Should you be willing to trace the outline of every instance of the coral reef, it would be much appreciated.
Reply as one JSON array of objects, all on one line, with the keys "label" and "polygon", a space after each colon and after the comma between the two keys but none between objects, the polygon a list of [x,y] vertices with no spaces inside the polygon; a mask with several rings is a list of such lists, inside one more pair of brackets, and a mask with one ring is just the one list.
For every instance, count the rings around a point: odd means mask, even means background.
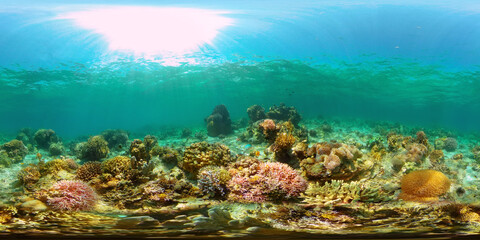
[{"label": "coral reef", "polygon": [[48,192],[47,203],[52,209],[57,210],[80,211],[85,211],[93,209],[98,199],[98,198],[94,190],[84,182],[80,181],[75,181],[63,180],[54,184]]},{"label": "coral reef", "polygon": [[120,149],[127,145],[128,139],[129,139],[129,135],[127,131],[119,129],[109,129],[102,132],[101,131],[101,135],[108,143],[108,147],[111,149]]},{"label": "coral reef", "polygon": [[266,118],[265,109],[262,107],[258,105],[252,105],[247,109],[247,113],[249,117],[250,121],[250,123],[253,123]]},{"label": "coral reef", "polygon": [[272,119],[276,120],[289,121],[294,125],[297,126],[301,119],[301,117],[295,107],[288,107],[283,103],[281,103],[278,107],[274,105],[274,106],[270,107],[268,112],[266,113],[266,117]]},{"label": "coral reef", "polygon": [[211,115],[206,118],[205,121],[207,123],[207,127],[208,135],[212,137],[216,137],[220,135],[227,135],[231,133],[232,132],[231,121],[229,113],[225,105],[217,105],[214,109]]},{"label": "coral reef", "polygon": [[323,184],[316,182],[310,183],[305,193],[305,202],[308,203],[323,204],[346,203],[354,202],[358,201],[363,202],[384,202],[393,200],[393,193],[385,190],[382,186],[387,181],[369,180],[363,179],[359,181],[345,182],[342,180],[332,180],[331,182],[327,182]]},{"label": "coral reef", "polygon": [[88,182],[94,178],[102,174],[102,164],[99,162],[87,162],[78,168],[76,172],[76,178],[85,182]]},{"label": "coral reef", "polygon": [[246,170],[237,171],[232,177],[228,184],[228,189],[230,190],[229,199],[234,201],[247,202],[263,202],[268,200],[273,201],[288,200],[297,197],[307,189],[307,183],[296,171],[286,164],[275,162],[262,162],[257,164],[253,164]]},{"label": "coral reef", "polygon": [[340,180],[349,180],[358,176],[362,170],[358,161],[362,157],[362,153],[354,146],[341,143],[330,143],[325,142],[321,143],[318,143],[309,148],[307,152],[308,158],[301,160],[300,165],[304,174],[307,178],[321,181]]},{"label": "coral reef", "polygon": [[263,134],[263,138],[267,140],[269,142],[274,142],[280,129],[279,125],[277,129],[277,127],[273,119],[265,119],[258,124],[259,129]]},{"label": "coral reef", "polygon": [[57,156],[61,155],[65,152],[65,148],[61,142],[56,142],[58,143],[54,143],[50,144],[49,148],[49,152],[51,156]]},{"label": "coral reef", "polygon": [[196,176],[199,170],[203,167],[211,165],[222,166],[226,165],[232,161],[232,157],[230,153],[230,149],[226,146],[218,143],[210,144],[206,142],[197,142],[199,143],[194,143],[185,149],[184,155],[182,160],[179,164],[180,167],[186,171],[195,175]]},{"label": "coral reef", "polygon": [[142,199],[144,199],[154,206],[158,206],[167,205],[175,202],[179,199],[185,197],[194,196],[198,195],[198,188],[183,179],[179,180],[171,176],[161,175],[156,180],[148,182],[142,187]]},{"label": "coral reef", "polygon": [[14,139],[0,146],[0,151],[4,151],[8,156],[10,158],[15,162],[19,162],[23,160],[28,153],[28,149],[27,148],[23,143],[22,141]]},{"label": "coral reef", "polygon": [[90,161],[98,161],[103,158],[107,158],[109,151],[108,144],[105,140],[101,135],[96,135],[98,136],[93,136],[89,138],[87,142],[78,143],[74,150],[77,152],[77,156],[78,158]]},{"label": "coral reef", "polygon": [[49,147],[51,143],[55,143],[60,141],[59,137],[56,134],[52,129],[39,129],[34,135],[34,139],[38,147],[44,149],[48,150]]},{"label": "coral reef", "polygon": [[34,133],[33,129],[29,128],[21,128],[17,134],[16,139],[21,141],[26,145],[32,144],[31,145],[35,144],[34,135]]},{"label": "coral reef", "polygon": [[50,161],[49,161],[44,164],[40,165],[40,172],[44,175],[51,174],[55,175],[61,171],[63,170],[69,172],[73,171],[78,166],[72,166],[71,161],[66,159],[54,159]]},{"label": "coral reef", "polygon": [[181,159],[180,152],[172,148],[168,147],[155,146],[150,150],[150,154],[153,158],[153,156],[158,156],[160,160],[161,160],[166,163],[174,164],[176,165]]},{"label": "coral reef", "polygon": [[410,173],[404,176],[401,181],[401,187],[402,191],[398,198],[408,201],[426,202],[437,201],[440,196],[446,193],[449,189],[451,184],[449,179],[442,173],[438,171],[432,170],[418,170]]},{"label": "coral reef", "polygon": [[32,165],[24,168],[18,172],[17,177],[19,181],[26,189],[31,190],[32,190],[34,186],[39,180],[41,176],[41,174],[37,166],[36,165]]},{"label": "coral reef", "polygon": [[102,163],[102,168],[104,173],[110,174],[111,176],[120,180],[123,179],[127,179],[129,180],[134,179],[137,174],[134,170],[134,163],[131,157],[123,156],[117,156],[112,158],[111,158]]},{"label": "coral reef", "polygon": [[146,145],[143,141],[139,139],[135,139],[135,140],[131,142],[129,149],[129,154],[139,160],[143,160],[147,161],[150,160],[150,155]]},{"label": "coral reef", "polygon": [[292,150],[292,148],[296,140],[294,136],[290,133],[282,132],[283,133],[279,133],[275,141],[270,148],[274,154],[274,157],[277,161],[282,162],[287,162],[291,159],[290,155]]},{"label": "coral reef", "polygon": [[198,185],[201,191],[208,196],[212,198],[222,198],[227,196],[228,192],[227,186],[228,182],[231,178],[230,174],[224,167],[216,166],[207,166],[200,169],[200,170],[197,176],[198,181]]},{"label": "coral reef", "polygon": [[0,168],[5,167],[9,167],[11,166],[13,162],[10,158],[6,152],[7,151],[0,151]]}]

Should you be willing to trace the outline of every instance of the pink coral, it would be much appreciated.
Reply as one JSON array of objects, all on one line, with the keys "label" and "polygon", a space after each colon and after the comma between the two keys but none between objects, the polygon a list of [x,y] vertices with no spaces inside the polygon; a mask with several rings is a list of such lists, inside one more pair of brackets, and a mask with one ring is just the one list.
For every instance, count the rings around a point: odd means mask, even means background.
[{"label": "pink coral", "polygon": [[50,190],[49,196],[52,196],[48,198],[47,203],[55,210],[65,210],[78,211],[91,210],[94,206],[98,198],[94,190],[83,181],[77,181],[63,180],[54,184]]},{"label": "pink coral", "polygon": [[263,202],[267,200],[281,200],[290,199],[298,196],[307,189],[307,183],[296,171],[286,164],[275,162],[270,162],[268,163],[261,163],[254,168],[255,173],[246,175],[240,172],[237,175],[233,176],[228,185],[230,192],[229,198],[233,200],[249,202]]}]

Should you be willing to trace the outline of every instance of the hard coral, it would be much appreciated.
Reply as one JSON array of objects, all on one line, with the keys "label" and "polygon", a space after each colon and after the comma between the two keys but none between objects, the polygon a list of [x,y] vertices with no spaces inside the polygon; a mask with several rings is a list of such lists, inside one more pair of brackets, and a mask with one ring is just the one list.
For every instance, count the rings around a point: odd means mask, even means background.
[{"label": "hard coral", "polygon": [[295,125],[296,126],[297,126],[301,119],[301,117],[295,107],[288,107],[283,103],[281,103],[278,107],[274,105],[274,106],[270,107],[269,110],[266,114],[267,117],[271,119],[278,120],[289,121]]},{"label": "hard coral", "polygon": [[292,147],[295,142],[295,138],[292,134],[284,132],[280,133],[275,140],[275,141],[271,147],[271,150],[274,152],[276,160],[282,162],[286,162],[289,160]]},{"label": "hard coral", "polygon": [[199,187],[202,192],[210,197],[215,198],[220,198],[225,197],[228,193],[227,185],[229,180],[231,179],[230,173],[223,167],[215,166],[207,166],[202,168],[197,176],[198,182]]},{"label": "hard coral", "polygon": [[59,143],[54,143],[50,144],[49,148],[49,152],[51,156],[57,156],[61,155],[65,152],[65,148],[61,142],[57,142]]},{"label": "hard coral", "polygon": [[209,136],[216,137],[220,135],[226,135],[231,133],[232,132],[231,121],[228,110],[227,110],[226,106],[222,104],[223,105],[217,105],[214,109],[211,115],[210,115],[204,120],[207,124],[207,128],[208,134]]},{"label": "hard coral", "polygon": [[38,182],[41,176],[40,172],[37,166],[33,165],[32,166],[28,166],[18,172],[17,177],[21,184],[26,188],[30,190],[32,189],[34,184]]},{"label": "hard coral", "polygon": [[229,148],[222,144],[216,143],[212,144],[205,142],[197,142],[199,143],[194,143],[185,149],[184,155],[182,160],[179,165],[186,171],[194,174],[195,176],[202,167],[212,165],[220,166],[224,166],[229,163],[232,159]]},{"label": "hard coral", "polygon": [[102,174],[102,164],[99,162],[87,162],[78,168],[76,172],[76,179],[82,180],[83,181],[88,182],[94,178]]},{"label": "hard coral", "polygon": [[106,173],[110,174],[114,177],[118,178],[119,179],[128,179],[132,177],[132,170],[133,166],[131,157],[121,156],[116,156],[116,157],[106,160],[102,165],[103,172]]},{"label": "hard coral", "polygon": [[97,161],[108,156],[109,151],[108,144],[102,136],[98,135],[96,136],[90,137],[87,142],[79,143],[76,148],[77,150],[77,154],[80,159],[84,159],[90,161]]},{"label": "hard coral", "polygon": [[51,206],[55,210],[59,210],[80,211],[91,210],[95,205],[98,199],[96,194],[94,190],[84,182],[80,181],[75,181],[63,180],[54,184],[48,193],[49,197],[48,196],[47,204]]},{"label": "hard coral", "polygon": [[56,134],[52,129],[41,129],[37,131],[34,136],[34,139],[38,147],[44,149],[48,149],[51,143],[59,142],[60,140]]},{"label": "hard coral", "polygon": [[451,184],[449,179],[442,173],[438,171],[432,170],[418,170],[410,173],[404,176],[401,181],[401,187],[402,191],[398,198],[408,201],[428,202],[437,201],[439,196],[445,194],[449,189]]},{"label": "hard coral", "polygon": [[147,161],[150,160],[150,155],[146,145],[143,141],[139,139],[135,139],[130,145],[129,151],[130,155],[134,157],[138,160],[143,160]]},{"label": "hard coral", "polygon": [[259,120],[265,119],[266,118],[265,109],[262,107],[258,105],[252,105],[247,109],[247,113],[250,119],[250,123],[253,123]]},{"label": "hard coral", "polygon": [[15,139],[8,142],[6,143],[1,146],[0,145],[0,150],[1,150],[5,151],[8,155],[8,157],[12,159],[16,162],[22,161],[25,157],[27,155],[28,151],[27,147],[22,143],[24,142]]},{"label": "hard coral", "polygon": [[117,129],[110,129],[103,131],[101,134],[103,137],[108,143],[108,147],[111,149],[117,149],[127,145],[128,139],[128,132],[123,130]]}]

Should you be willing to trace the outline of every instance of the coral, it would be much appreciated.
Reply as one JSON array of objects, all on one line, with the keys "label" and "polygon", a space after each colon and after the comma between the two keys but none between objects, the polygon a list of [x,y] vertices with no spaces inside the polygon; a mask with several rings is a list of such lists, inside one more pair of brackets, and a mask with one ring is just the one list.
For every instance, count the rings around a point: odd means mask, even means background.
[{"label": "coral", "polygon": [[143,141],[139,139],[135,139],[130,145],[129,151],[130,155],[135,157],[138,161],[143,160],[148,162],[151,158],[150,152],[153,148],[157,146],[158,142],[157,138],[151,135],[146,135],[148,136],[145,136]]},{"label": "coral", "polygon": [[132,158],[125,156],[116,156],[103,162],[102,167],[104,173],[107,173],[118,179],[129,179],[133,178],[132,173],[133,167]]},{"label": "coral", "polygon": [[107,141],[109,149],[120,149],[127,145],[129,135],[127,131],[119,129],[107,129],[101,133],[101,136]]},{"label": "coral", "polygon": [[199,143],[194,143],[185,149],[184,155],[182,160],[179,164],[181,168],[188,172],[192,173],[196,176],[198,172],[202,167],[210,165],[223,166],[227,164],[232,161],[230,150],[227,146],[218,143],[210,144],[206,142],[197,142]]},{"label": "coral", "polygon": [[52,129],[41,129],[37,131],[34,136],[34,139],[38,147],[44,149],[48,149],[51,143],[55,143],[60,141],[60,140],[56,134]]},{"label": "coral", "polygon": [[430,162],[433,164],[437,163],[443,160],[444,158],[444,154],[442,150],[433,150],[429,155]]},{"label": "coral", "polygon": [[231,133],[232,132],[231,121],[228,110],[227,110],[226,106],[222,104],[223,105],[217,105],[214,109],[211,115],[210,115],[204,120],[207,124],[207,131],[209,136],[216,137],[220,135],[226,135]]},{"label": "coral", "polygon": [[387,135],[388,148],[392,151],[396,151],[400,149],[401,148],[405,148],[408,144],[413,143],[413,141],[412,137],[409,136],[405,137],[399,134],[397,134],[392,132]]},{"label": "coral", "polygon": [[202,192],[210,197],[215,198],[220,198],[225,197],[228,193],[227,185],[229,180],[231,179],[230,173],[223,167],[215,166],[207,166],[200,169],[200,170],[197,176],[198,182],[199,187]]},{"label": "coral", "polygon": [[423,161],[426,157],[428,154],[428,149],[425,145],[417,143],[413,143],[406,146],[407,153],[407,157],[408,161],[413,162],[419,163]]},{"label": "coral", "polygon": [[442,150],[445,148],[445,140],[448,138],[443,137],[445,138],[437,138],[434,143],[434,145],[435,149]]},{"label": "coral", "polygon": [[276,140],[277,134],[280,129],[279,127],[278,129],[273,119],[264,119],[263,121],[258,124],[259,130],[263,133],[264,137],[267,141],[272,142]]},{"label": "coral", "polygon": [[423,145],[428,147],[429,145],[428,139],[424,131],[418,131],[416,134],[416,142]]},{"label": "coral", "polygon": [[457,140],[454,138],[449,137],[445,139],[444,144],[444,150],[449,151],[447,152],[452,152],[456,150],[458,145]]},{"label": "coral", "polygon": [[48,194],[48,198],[47,203],[52,209],[57,210],[79,211],[83,211],[90,210],[94,207],[98,199],[98,198],[94,190],[84,182],[80,181],[75,181],[63,180],[54,184],[50,190]]},{"label": "coral", "polygon": [[379,182],[378,180],[366,180],[354,181],[346,183],[342,180],[332,180],[331,182],[327,182],[323,184],[317,182],[309,184],[308,188],[305,193],[305,202],[312,204],[313,203],[317,204],[320,203],[324,204],[333,203],[347,203],[359,201],[362,202],[383,202],[393,200],[393,193],[389,192],[382,188],[382,184],[386,181]]},{"label": "coral", "polygon": [[147,161],[150,160],[150,155],[148,151],[147,150],[146,144],[141,140],[139,139],[135,139],[135,140],[131,142],[129,150],[130,155],[134,157],[139,160],[143,160]]},{"label": "coral", "polygon": [[158,156],[160,160],[161,160],[166,163],[168,163],[177,164],[180,160],[181,159],[180,154],[178,151],[172,148],[168,147],[155,146],[150,150],[150,154],[153,158],[153,156]]},{"label": "coral", "polygon": [[331,133],[333,132],[333,128],[330,124],[326,123],[323,123],[320,127],[321,131],[324,133]]},{"label": "coral", "polygon": [[278,161],[283,162],[287,162],[290,158],[291,149],[296,140],[294,136],[290,133],[282,132],[283,133],[279,133],[273,144],[270,148],[274,153],[274,158]]},{"label": "coral", "polygon": [[302,170],[306,177],[324,182],[335,179],[338,180],[349,180],[357,176],[362,170],[359,166],[358,159],[362,157],[362,153],[354,146],[341,143],[330,143],[324,142],[322,143],[318,143],[312,146],[307,152],[308,157],[300,162]]},{"label": "coral", "polygon": [[410,173],[404,176],[401,181],[401,189],[402,191],[398,198],[408,201],[426,202],[437,201],[439,196],[445,194],[449,189],[451,184],[449,179],[442,173],[438,171],[432,170],[418,170]]},{"label": "coral", "polygon": [[265,109],[262,107],[258,105],[252,105],[247,109],[247,113],[250,119],[250,123],[253,123],[259,120],[265,119],[266,118]]},{"label": "coral", "polygon": [[76,178],[85,182],[88,182],[94,178],[102,174],[102,164],[99,162],[87,162],[78,168],[76,172]]},{"label": "coral", "polygon": [[229,199],[242,202],[263,202],[268,200],[275,201],[291,199],[297,197],[307,189],[307,183],[296,171],[286,164],[276,162],[272,162],[262,163],[251,165],[247,171],[242,170],[237,172],[228,183],[228,189],[230,190]]},{"label": "coral", "polygon": [[0,169],[3,165],[3,167],[9,167],[11,166],[13,162],[12,161],[9,157],[6,151],[1,150],[0,153]]},{"label": "coral", "polygon": [[27,145],[30,144],[35,144],[34,135],[33,129],[29,128],[21,128],[17,134],[16,139],[21,141],[25,144]]},{"label": "coral", "polygon": [[281,103],[278,107],[274,105],[274,106],[270,107],[268,112],[266,114],[267,118],[273,119],[276,120],[290,121],[293,125],[297,126],[301,119],[301,117],[297,110],[293,107],[288,107],[283,103]]},{"label": "coral", "polygon": [[26,188],[30,190],[33,188],[34,184],[38,182],[41,176],[40,172],[37,166],[33,165],[24,168],[18,172],[17,177],[20,183]]},{"label": "coral", "polygon": [[76,148],[77,154],[80,159],[84,159],[90,161],[98,161],[103,158],[107,157],[109,152],[108,144],[105,140],[101,135],[96,135],[98,136],[93,136],[89,138],[87,142],[79,143]]},{"label": "coral", "polygon": [[480,145],[473,147],[470,151],[472,152],[473,156],[474,159],[478,161],[480,160]]},{"label": "coral", "polygon": [[49,148],[49,152],[51,156],[57,156],[61,155],[65,152],[65,148],[61,142],[56,142],[58,143],[54,143],[50,144]]},{"label": "coral", "polygon": [[66,159],[55,159],[45,163],[45,164],[40,167],[40,173],[41,171],[42,175],[51,174],[56,174],[62,170],[68,171],[69,172],[73,170],[71,167],[72,167]]},{"label": "coral", "polygon": [[7,156],[16,162],[19,162],[23,160],[28,153],[28,149],[27,148],[23,143],[24,142],[14,139],[0,146],[0,150],[6,151],[5,152],[9,155]]},{"label": "coral", "polygon": [[154,181],[147,182],[142,188],[142,197],[151,203],[156,206],[163,205],[171,204],[181,197],[185,197],[194,196],[198,194],[198,189],[190,183],[182,179],[178,180],[174,177],[162,175]]}]

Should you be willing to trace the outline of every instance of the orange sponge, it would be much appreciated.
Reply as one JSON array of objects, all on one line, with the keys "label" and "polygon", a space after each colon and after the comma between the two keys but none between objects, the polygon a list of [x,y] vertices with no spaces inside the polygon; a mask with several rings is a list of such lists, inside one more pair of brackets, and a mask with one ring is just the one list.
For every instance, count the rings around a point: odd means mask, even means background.
[{"label": "orange sponge", "polygon": [[401,189],[402,191],[398,198],[408,201],[412,201],[425,202],[438,201],[438,197],[446,193],[449,189],[451,184],[449,179],[442,173],[438,171],[432,170],[418,170],[410,173],[404,176],[401,181]]}]

